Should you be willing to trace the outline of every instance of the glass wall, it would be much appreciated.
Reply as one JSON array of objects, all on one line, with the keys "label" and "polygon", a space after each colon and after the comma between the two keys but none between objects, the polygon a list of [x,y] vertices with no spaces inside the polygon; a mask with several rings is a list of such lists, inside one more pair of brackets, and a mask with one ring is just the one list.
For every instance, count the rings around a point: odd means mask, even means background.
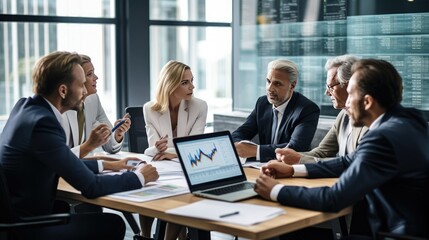
[{"label": "glass wall", "polygon": [[232,37],[231,25],[232,9],[232,2],[228,0],[169,0],[150,0],[150,16],[151,20],[150,33],[150,47],[151,99],[155,98],[154,93],[160,70],[169,60],[178,60],[190,66],[194,76],[195,96],[204,100],[208,103],[208,126],[213,120],[213,113],[232,108],[231,98],[231,75],[232,57],[231,53]]},{"label": "glass wall", "polygon": [[265,94],[265,80],[267,72],[266,68],[269,61],[280,58],[287,58],[297,63],[300,69],[300,75],[296,90],[302,93],[317,103],[325,115],[336,115],[329,98],[324,95],[326,78],[324,67],[326,60],[331,57],[344,54],[352,54],[359,57],[384,59],[390,61],[398,69],[404,80],[403,105],[418,108],[429,113],[429,4],[423,0],[408,1],[404,0],[391,1],[387,0],[374,1],[368,0],[253,0],[249,1],[243,0],[240,7],[239,52],[238,79],[234,79],[234,109],[249,111],[254,107],[255,99],[259,96]]},{"label": "glass wall", "polygon": [[[92,58],[96,73],[99,77],[97,88],[104,108],[111,121],[116,120],[116,75],[115,30],[114,19],[111,24],[82,24],[80,18],[67,18],[68,23],[60,23],[61,19],[56,22],[39,15],[62,16],[84,16],[88,17],[101,16],[111,16],[114,11],[114,1],[86,1],[82,0],[70,1],[56,1],[2,0],[0,4],[0,14],[9,14],[9,21],[1,22],[0,29],[0,132],[12,108],[19,98],[33,95],[32,88],[32,72],[35,62],[43,56],[57,50],[82,53],[88,55]],[[32,22],[22,18],[29,15],[34,16]],[[100,22],[105,22],[105,19],[99,19]]]}]

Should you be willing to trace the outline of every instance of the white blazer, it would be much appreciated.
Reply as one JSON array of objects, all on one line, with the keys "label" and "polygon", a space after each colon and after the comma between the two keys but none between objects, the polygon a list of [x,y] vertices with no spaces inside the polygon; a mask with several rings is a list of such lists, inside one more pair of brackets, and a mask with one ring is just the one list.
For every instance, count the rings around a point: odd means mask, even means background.
[{"label": "white blazer", "polygon": [[[90,95],[86,97],[84,104],[85,104],[84,112],[85,116],[85,126],[83,135],[81,140],[79,140],[77,117],[77,111],[73,110],[66,111],[63,115],[63,127],[66,135],[67,145],[71,147],[70,141],[73,140],[73,148],[71,149],[74,154],[79,157],[80,153],[80,145],[88,138],[90,134],[92,129],[101,123],[108,124],[112,129],[112,125],[107,117],[99,99],[99,95],[95,93]],[[121,150],[123,141],[119,143],[114,139],[114,134],[112,134],[109,141],[102,146],[103,150],[109,153],[115,153]]]},{"label": "white blazer", "polygon": [[[155,142],[168,134],[168,149],[165,151],[171,153],[176,153],[172,140],[173,134],[169,111],[162,113],[154,111],[150,108],[154,105],[154,101],[150,101],[143,106],[143,110],[145,121],[146,132],[148,137],[148,143],[149,147],[144,152],[146,155],[153,156],[158,152],[155,146]],[[188,101],[184,100],[181,101],[178,112],[177,133],[176,137],[180,137],[204,133],[206,122],[208,106],[206,102],[195,97]]]}]

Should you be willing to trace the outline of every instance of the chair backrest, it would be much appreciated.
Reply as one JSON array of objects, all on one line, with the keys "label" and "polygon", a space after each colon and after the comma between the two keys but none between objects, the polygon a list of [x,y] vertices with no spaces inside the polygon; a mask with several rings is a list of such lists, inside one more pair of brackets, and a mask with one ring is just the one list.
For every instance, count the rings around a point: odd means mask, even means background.
[{"label": "chair backrest", "polygon": [[0,223],[10,223],[15,222],[17,218],[14,214],[10,200],[9,191],[7,183],[2,164],[0,163]]},{"label": "chair backrest", "polygon": [[145,127],[145,123],[143,113],[143,106],[130,106],[125,109],[126,113],[129,113],[131,121],[131,126],[128,132],[128,146],[130,152],[140,153],[144,153],[145,149],[148,148],[148,141]]}]

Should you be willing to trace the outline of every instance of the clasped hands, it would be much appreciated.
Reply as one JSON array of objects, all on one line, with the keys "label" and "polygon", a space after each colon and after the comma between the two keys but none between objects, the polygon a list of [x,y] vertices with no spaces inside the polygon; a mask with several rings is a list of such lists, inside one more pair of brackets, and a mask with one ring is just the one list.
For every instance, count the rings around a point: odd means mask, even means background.
[{"label": "clasped hands", "polygon": [[261,167],[261,173],[258,179],[256,179],[256,184],[254,189],[259,195],[265,199],[270,200],[270,194],[273,187],[280,183],[274,179],[277,178],[283,178],[292,177],[294,173],[294,168],[289,164],[294,164],[299,162],[301,155],[292,149],[286,147],[281,149],[279,148],[275,150],[276,154],[276,159],[270,161]]}]

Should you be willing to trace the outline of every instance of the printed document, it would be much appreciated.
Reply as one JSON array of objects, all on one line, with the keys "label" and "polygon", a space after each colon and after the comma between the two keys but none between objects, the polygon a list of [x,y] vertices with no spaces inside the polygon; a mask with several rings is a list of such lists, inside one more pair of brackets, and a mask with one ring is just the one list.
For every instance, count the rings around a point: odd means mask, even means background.
[{"label": "printed document", "polygon": [[234,203],[212,200],[202,200],[197,202],[180,207],[167,210],[166,213],[171,214],[205,219],[225,222],[247,226],[255,224],[268,220],[285,213],[283,209],[275,207],[264,206],[244,203]]}]

